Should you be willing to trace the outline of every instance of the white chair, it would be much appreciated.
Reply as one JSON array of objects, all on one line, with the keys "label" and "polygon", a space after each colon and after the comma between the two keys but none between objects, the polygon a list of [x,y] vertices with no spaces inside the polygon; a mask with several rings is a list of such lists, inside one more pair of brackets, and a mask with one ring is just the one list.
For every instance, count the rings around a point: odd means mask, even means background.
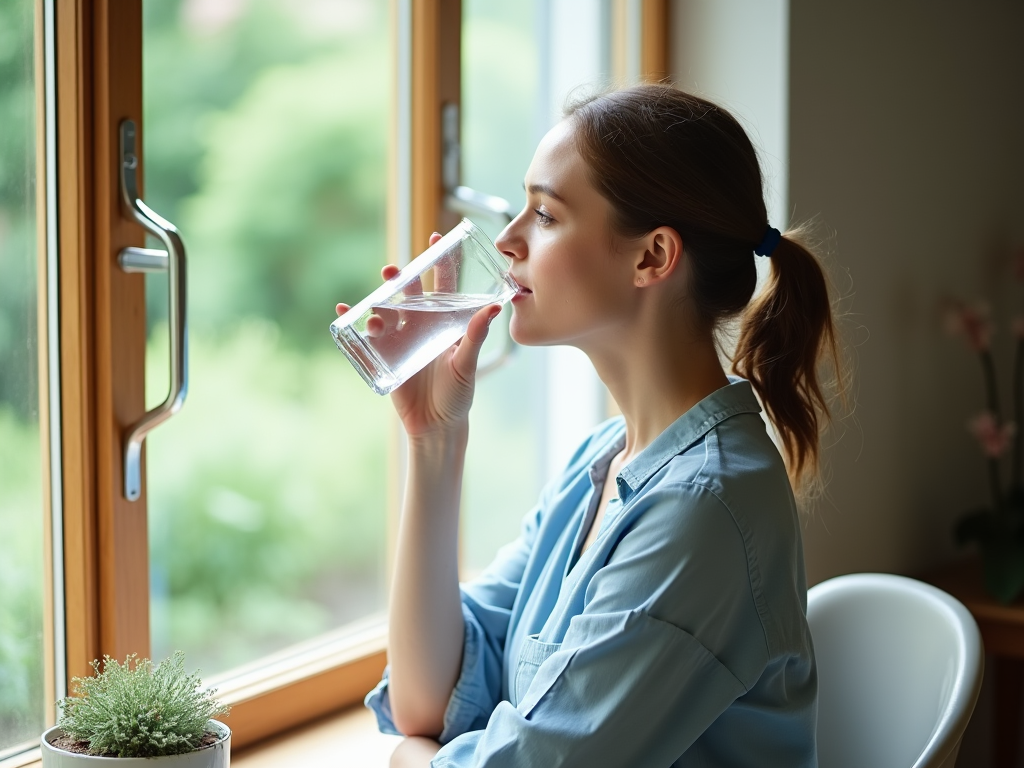
[{"label": "white chair", "polygon": [[828,580],[809,589],[807,613],[818,665],[819,695],[817,736],[820,768],[954,768],[960,742],[977,701],[983,675],[983,650],[978,628],[972,616],[961,603],[943,591],[913,579],[887,574],[853,574]]}]

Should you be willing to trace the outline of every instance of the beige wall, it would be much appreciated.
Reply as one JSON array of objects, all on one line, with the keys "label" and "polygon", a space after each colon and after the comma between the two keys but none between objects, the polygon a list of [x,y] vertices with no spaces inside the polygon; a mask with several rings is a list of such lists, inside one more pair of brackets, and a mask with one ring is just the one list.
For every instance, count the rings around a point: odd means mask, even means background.
[{"label": "beige wall", "polygon": [[[815,217],[824,236],[847,314],[845,321],[855,372],[854,412],[836,445],[828,451],[831,476],[828,494],[807,524],[805,546],[811,583],[845,572],[878,570],[914,574],[956,556],[948,531],[957,515],[987,499],[983,463],[964,427],[967,419],[981,408],[980,375],[973,359],[942,332],[937,307],[942,295],[997,295],[1008,316],[1014,302],[1024,310],[1024,288],[1007,284],[1007,258],[1012,248],[1024,246],[1024,4],[1007,0],[977,0],[961,3],[914,0],[858,2],[791,0],[675,0],[674,45],[676,82],[723,100],[753,123],[762,145],[783,167],[773,176],[789,180],[783,198],[793,222]],[[789,143],[772,146],[780,120],[772,109],[782,100]],[[780,15],[788,20],[788,30],[778,31]],[[1001,342],[1010,339],[1004,320]]]},{"label": "beige wall", "polygon": [[[1024,4],[1002,0],[973,0],[969,3],[909,1],[837,2],[790,0],[789,200],[797,218],[818,216],[831,237],[835,264],[849,271],[839,284],[846,293],[857,385],[854,415],[831,455],[830,502],[821,505],[805,536],[808,568],[812,582],[844,572],[873,570],[914,573],[956,556],[948,534],[954,518],[987,498],[982,458],[964,429],[967,418],[981,409],[980,373],[972,357],[942,333],[936,306],[944,295],[994,296],[1003,285],[999,303],[1009,315],[1015,292],[1005,290],[1011,248],[1024,246]],[[1000,335],[1003,369],[1009,368],[1007,317]],[[1016,305],[1024,310],[1024,294],[1016,291]]]}]

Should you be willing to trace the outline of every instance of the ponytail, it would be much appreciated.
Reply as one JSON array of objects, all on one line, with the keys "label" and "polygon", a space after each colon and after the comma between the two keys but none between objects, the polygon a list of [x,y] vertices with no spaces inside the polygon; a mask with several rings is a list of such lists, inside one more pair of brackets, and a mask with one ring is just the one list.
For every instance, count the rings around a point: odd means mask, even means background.
[{"label": "ponytail", "polygon": [[[750,302],[757,282],[754,249],[762,250],[767,221],[759,162],[747,134],[731,114],[715,104],[664,84],[644,84],[583,99],[567,107],[577,148],[588,165],[594,187],[613,205],[613,228],[625,237],[639,237],[660,226],[670,226],[680,234],[686,251],[691,279],[689,295],[699,322],[714,333],[733,317],[742,319],[732,368],[750,381],[777,430],[793,487],[800,493],[819,487],[819,436],[830,418],[828,389],[832,383],[842,392],[839,350],[826,278],[801,229],[787,231],[771,253],[771,274],[763,292]],[[836,375],[831,383],[820,375],[821,362],[830,363]]]},{"label": "ponytail", "polygon": [[[813,489],[819,476],[819,437],[830,416],[830,397],[826,394],[829,384],[842,385],[842,372],[836,330],[826,277],[807,241],[806,230],[799,228],[786,232],[771,255],[771,273],[762,291],[743,312],[737,345],[733,357],[733,371],[751,382],[779,436],[793,486],[799,489]],[[822,380],[822,363],[832,368],[833,378],[829,383]]]}]

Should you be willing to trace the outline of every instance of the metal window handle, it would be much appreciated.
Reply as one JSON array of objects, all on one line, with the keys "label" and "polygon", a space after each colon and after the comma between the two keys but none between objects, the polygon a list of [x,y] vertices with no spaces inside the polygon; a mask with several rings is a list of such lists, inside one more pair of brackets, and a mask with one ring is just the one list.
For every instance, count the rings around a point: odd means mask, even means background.
[{"label": "metal window handle", "polygon": [[137,134],[134,120],[124,120],[120,125],[120,184],[122,204],[126,214],[163,242],[166,251],[132,247],[123,248],[118,255],[118,263],[125,272],[136,273],[167,272],[169,292],[170,386],[167,398],[158,406],[148,411],[124,432],[123,458],[124,462],[124,495],[128,501],[137,500],[141,493],[141,457],[142,443],[148,433],[180,410],[186,398],[188,385],[187,292],[186,255],[184,245],[176,228],[150,208],[139,198],[137,180],[138,158],[136,151]]},{"label": "metal window handle", "polygon": [[444,204],[447,209],[463,215],[482,215],[496,220],[506,225],[512,221],[515,215],[511,208],[511,204],[503,198],[482,193],[465,186],[457,185],[446,189]]},{"label": "metal window handle", "polygon": [[[460,184],[461,167],[460,114],[459,104],[447,103],[442,106],[442,179],[445,191],[444,208],[464,216],[483,216],[507,225],[515,218],[515,211],[510,202],[503,198],[483,193]],[[503,365],[515,351],[516,346],[506,327],[502,348],[479,362],[477,369],[477,376],[485,376]]]}]

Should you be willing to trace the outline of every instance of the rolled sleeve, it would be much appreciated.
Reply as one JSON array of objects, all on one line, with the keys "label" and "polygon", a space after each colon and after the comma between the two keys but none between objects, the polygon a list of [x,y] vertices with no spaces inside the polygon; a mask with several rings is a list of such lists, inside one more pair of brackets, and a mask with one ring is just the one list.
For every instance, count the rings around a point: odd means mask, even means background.
[{"label": "rolled sleeve", "polygon": [[391,709],[388,690],[389,676],[389,667],[386,667],[381,680],[366,696],[364,700],[364,705],[373,711],[376,717],[379,730],[383,733],[393,735],[402,735],[394,725]]},{"label": "rolled sleeve", "polygon": [[[464,644],[460,673],[444,715],[442,732],[439,739],[442,744],[465,732],[484,727],[500,696],[501,657],[500,650],[494,654],[494,637],[489,637],[481,623],[467,604],[463,595]],[[364,698],[364,704],[375,713],[379,730],[385,734],[402,735],[394,725],[388,692],[390,668],[386,666],[380,683]]]},{"label": "rolled sleeve", "polygon": [[[541,520],[541,508],[537,507],[524,518],[520,537],[514,542],[502,548],[493,562],[478,579],[461,587],[462,610],[464,623],[463,653],[460,673],[445,712],[440,740],[443,744],[468,730],[483,727],[501,697],[502,660],[513,607]],[[402,735],[394,726],[388,692],[389,669],[385,668],[382,680],[365,698],[364,704],[376,714],[379,729],[384,733]]]},{"label": "rolled sleeve", "polygon": [[443,744],[468,731],[483,728],[500,698],[501,680],[501,648],[494,648],[494,636],[488,636],[480,622],[465,601],[465,594],[462,608],[465,627],[462,664],[459,676],[444,715],[442,732],[438,740]]}]

